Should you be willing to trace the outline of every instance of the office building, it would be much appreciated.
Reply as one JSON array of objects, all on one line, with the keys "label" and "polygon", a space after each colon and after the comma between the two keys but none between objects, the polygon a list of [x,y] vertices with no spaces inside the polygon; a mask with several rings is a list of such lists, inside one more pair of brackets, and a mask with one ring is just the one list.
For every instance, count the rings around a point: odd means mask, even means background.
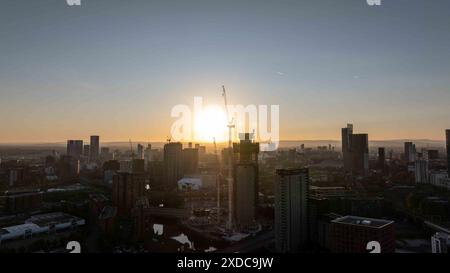
[{"label": "office building", "polygon": [[73,157],[77,159],[79,159],[83,153],[83,141],[81,140],[68,140],[67,143],[67,155]]},{"label": "office building", "polygon": [[414,144],[411,142],[405,142],[404,145],[404,150],[405,160],[407,163],[411,163],[415,161],[416,159],[416,149],[415,144]]},{"label": "office building", "polygon": [[145,176],[140,174],[130,173],[124,173],[120,172],[113,177],[112,198],[113,205],[117,208],[117,212],[119,216],[129,216],[131,209],[136,206],[136,201],[141,198],[145,195],[145,189],[146,183]]},{"label": "office building", "polygon": [[351,172],[352,159],[351,158],[351,137],[353,133],[353,125],[348,123],[346,128],[342,128],[342,150],[343,156],[344,168],[347,172]]},{"label": "office building", "polygon": [[99,136],[91,136],[90,139],[90,162],[94,162],[98,161],[99,154],[100,150],[100,143]]},{"label": "office building", "polygon": [[183,163],[183,172],[186,176],[186,174],[190,175],[198,173],[199,154],[199,150],[196,148],[192,148],[192,143],[188,143],[188,148],[183,149],[182,153]]},{"label": "office building", "polygon": [[416,183],[425,184],[429,182],[428,176],[429,178],[429,172],[428,161],[421,159],[415,161],[415,181]]},{"label": "office building", "polygon": [[145,163],[144,159],[134,159],[131,161],[132,167],[132,172],[135,173],[144,173],[145,171]]},{"label": "office building", "polygon": [[177,183],[183,176],[183,172],[182,149],[182,144],[178,142],[174,143],[168,143],[164,145],[164,164],[165,186],[169,189],[173,189],[177,188]]},{"label": "office building", "polygon": [[351,137],[351,148],[350,148],[352,160],[352,165],[351,169],[353,174],[362,175],[366,175],[369,170],[369,161],[368,138],[368,134],[353,134]]},{"label": "office building", "polygon": [[59,161],[58,164],[58,175],[59,177],[62,182],[69,182],[78,176],[80,171],[80,163],[79,159],[76,158],[71,156],[61,156]]},{"label": "office building", "polygon": [[368,174],[369,168],[368,138],[368,134],[353,134],[353,124],[348,124],[346,128],[342,128],[342,148],[344,167],[345,171],[354,175],[364,175]]},{"label": "office building", "polygon": [[140,144],[137,144],[137,159],[142,159],[143,161],[144,157],[144,146]]},{"label": "office building", "polygon": [[83,155],[84,157],[89,158],[90,152],[90,145],[84,145],[83,150]]},{"label": "office building", "polygon": [[367,250],[369,242],[375,242],[379,243],[381,253],[395,253],[395,233],[394,222],[392,221],[353,216],[344,216],[331,221],[331,251],[334,253],[367,253],[372,250]]},{"label": "office building", "polygon": [[280,169],[276,171],[275,192],[275,229],[276,251],[280,253],[295,253],[300,251],[308,240],[308,214],[309,178],[309,170],[305,168],[303,169]]}]

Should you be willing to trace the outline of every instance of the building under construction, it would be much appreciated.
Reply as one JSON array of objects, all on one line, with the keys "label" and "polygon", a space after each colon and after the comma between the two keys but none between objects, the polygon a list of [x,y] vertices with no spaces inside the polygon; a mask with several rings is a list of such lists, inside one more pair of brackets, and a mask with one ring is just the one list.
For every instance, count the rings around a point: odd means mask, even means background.
[{"label": "building under construction", "polygon": [[258,163],[259,143],[254,142],[251,138],[252,134],[246,133],[241,135],[239,143],[233,143],[233,160],[234,158],[233,175],[234,184],[233,187],[233,214],[236,228],[240,229],[248,227],[255,223],[256,213],[256,209],[258,201],[258,183],[259,179],[258,174]]}]

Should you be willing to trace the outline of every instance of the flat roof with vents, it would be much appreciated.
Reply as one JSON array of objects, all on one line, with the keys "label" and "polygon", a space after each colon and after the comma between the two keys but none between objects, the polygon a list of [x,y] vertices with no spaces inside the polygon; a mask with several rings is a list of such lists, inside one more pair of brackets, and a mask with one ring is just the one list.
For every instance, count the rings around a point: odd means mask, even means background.
[{"label": "flat roof with vents", "polygon": [[352,216],[345,216],[336,219],[332,221],[333,223],[346,224],[353,225],[370,227],[377,228],[381,228],[383,227],[394,223],[394,221],[381,219],[368,218],[364,217]]}]

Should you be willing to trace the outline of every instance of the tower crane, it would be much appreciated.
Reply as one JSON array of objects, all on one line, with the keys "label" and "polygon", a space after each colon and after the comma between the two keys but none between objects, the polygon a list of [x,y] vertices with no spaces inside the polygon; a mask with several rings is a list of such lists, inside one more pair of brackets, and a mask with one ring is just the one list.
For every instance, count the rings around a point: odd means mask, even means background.
[{"label": "tower crane", "polygon": [[220,181],[222,176],[220,175],[221,171],[221,167],[220,165],[218,156],[217,151],[217,146],[215,137],[213,138],[214,150],[215,159],[216,161],[218,170],[216,173],[216,177],[217,197],[217,223],[220,224],[221,208],[221,185]]},{"label": "tower crane", "polygon": [[227,117],[228,124],[227,125],[229,133],[228,140],[228,174],[227,178],[228,186],[228,215],[227,228],[232,231],[233,228],[234,211],[233,200],[233,188],[232,165],[232,129],[235,128],[234,122],[234,118],[230,118],[228,107],[228,103],[226,93],[225,86],[222,86],[222,95],[224,99],[225,106]]}]

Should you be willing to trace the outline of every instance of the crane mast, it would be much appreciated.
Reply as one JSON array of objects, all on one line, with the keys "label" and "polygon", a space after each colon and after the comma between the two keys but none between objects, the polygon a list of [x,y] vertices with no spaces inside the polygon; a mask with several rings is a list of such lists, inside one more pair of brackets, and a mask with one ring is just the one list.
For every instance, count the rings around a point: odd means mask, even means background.
[{"label": "crane mast", "polygon": [[228,104],[225,87],[222,85],[222,95],[224,98],[225,107],[226,111],[228,124],[227,125],[229,134],[228,137],[228,174],[227,178],[228,190],[228,214],[227,229],[232,230],[234,226],[233,219],[234,219],[233,192],[233,188],[232,165],[232,129],[235,128],[234,119],[230,117],[228,108]]}]

